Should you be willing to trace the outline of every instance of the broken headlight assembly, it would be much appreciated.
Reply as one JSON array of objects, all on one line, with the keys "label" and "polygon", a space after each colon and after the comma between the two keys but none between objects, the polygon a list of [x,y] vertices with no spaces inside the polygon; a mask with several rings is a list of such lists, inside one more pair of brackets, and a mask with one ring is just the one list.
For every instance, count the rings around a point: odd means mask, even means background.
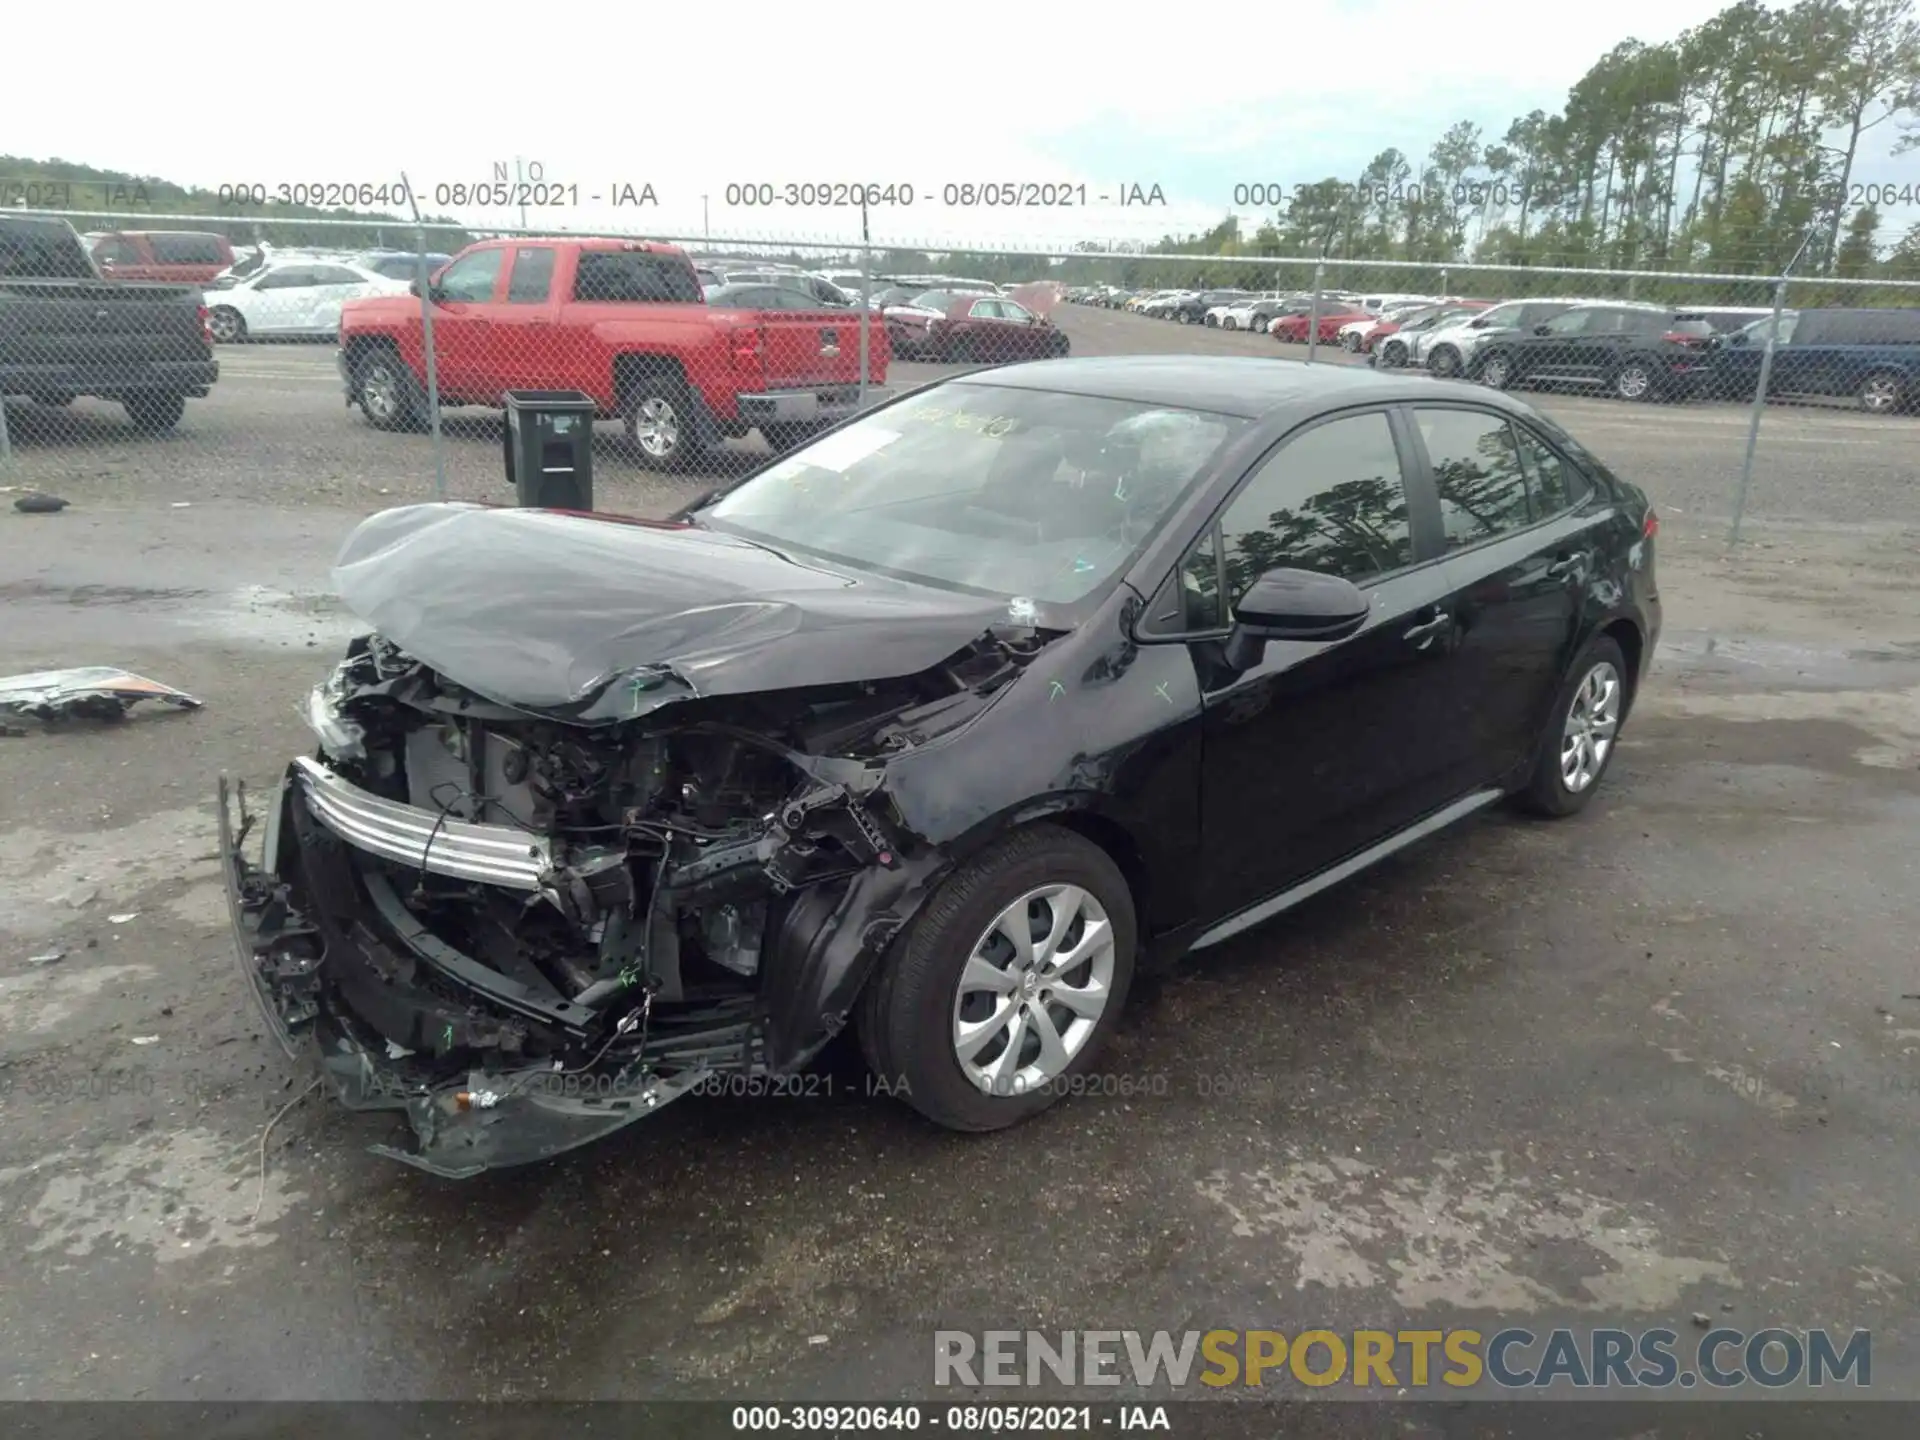
[{"label": "broken headlight assembly", "polygon": [[304,718],[317,739],[324,754],[337,760],[358,760],[366,757],[364,728],[344,714],[342,700],[345,685],[343,667],[309,693],[304,706]]}]

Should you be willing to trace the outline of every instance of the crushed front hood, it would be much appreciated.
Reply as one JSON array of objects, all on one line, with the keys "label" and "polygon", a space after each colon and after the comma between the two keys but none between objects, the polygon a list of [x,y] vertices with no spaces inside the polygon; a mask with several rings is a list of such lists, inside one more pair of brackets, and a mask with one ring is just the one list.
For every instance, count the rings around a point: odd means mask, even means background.
[{"label": "crushed front hood", "polygon": [[351,612],[413,658],[489,701],[589,724],[631,719],[683,699],[898,677],[935,666],[1005,618],[1005,605],[875,576],[837,571],[723,534],[694,527],[452,503],[398,507],[367,518],[347,537],[333,568],[334,586]]}]

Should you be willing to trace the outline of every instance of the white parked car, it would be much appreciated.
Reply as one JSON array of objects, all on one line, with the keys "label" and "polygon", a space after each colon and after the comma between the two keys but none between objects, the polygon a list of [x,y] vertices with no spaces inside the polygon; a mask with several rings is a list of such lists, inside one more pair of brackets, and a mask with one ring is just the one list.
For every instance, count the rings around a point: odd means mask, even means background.
[{"label": "white parked car", "polygon": [[340,260],[278,259],[227,288],[206,291],[209,330],[217,343],[235,343],[253,337],[333,336],[337,331],[343,302],[368,296],[409,293],[410,284]]},{"label": "white parked car", "polygon": [[1437,303],[1424,298],[1391,298],[1380,304],[1369,318],[1350,322],[1339,328],[1336,339],[1346,350],[1356,353],[1366,348],[1366,342],[1383,322],[1399,319]]},{"label": "white parked car", "polygon": [[1584,301],[1570,299],[1509,301],[1432,329],[1407,336],[1408,366],[1423,366],[1438,376],[1450,377],[1466,373],[1471,356],[1491,333],[1525,333]]}]

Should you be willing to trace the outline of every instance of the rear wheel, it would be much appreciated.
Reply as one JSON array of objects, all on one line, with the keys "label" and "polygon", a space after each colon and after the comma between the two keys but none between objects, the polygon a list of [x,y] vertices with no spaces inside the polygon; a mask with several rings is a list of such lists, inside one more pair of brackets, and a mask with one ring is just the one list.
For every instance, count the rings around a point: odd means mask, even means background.
[{"label": "rear wheel", "polygon": [[1904,377],[1894,371],[1880,371],[1869,375],[1863,381],[1857,393],[1857,398],[1861,409],[1873,414],[1889,414],[1899,410],[1904,397],[1905,385]]},{"label": "rear wheel", "polygon": [[1223,329],[1231,331],[1238,330],[1239,326],[1237,319],[1230,315],[1223,318],[1220,325]]},{"label": "rear wheel", "polygon": [[383,346],[363,352],[353,363],[354,394],[368,422],[373,428],[390,431],[410,429],[417,423],[424,405],[413,375],[395,352]]},{"label": "rear wheel", "polygon": [[1406,344],[1398,341],[1389,341],[1384,347],[1381,353],[1382,364],[1389,368],[1400,368],[1406,365],[1408,356]]},{"label": "rear wheel", "polygon": [[246,326],[244,318],[237,310],[229,306],[215,306],[208,314],[208,330],[215,343],[231,344],[240,342],[246,336]]},{"label": "rear wheel", "polygon": [[1517,798],[1524,809],[1550,817],[1568,816],[1585,807],[1597,788],[1614,753],[1628,701],[1627,667],[1620,646],[1609,636],[1599,636],[1587,648],[1572,669],[1558,697],[1541,744],[1533,776]]},{"label": "rear wheel", "polygon": [[1460,370],[1460,356],[1456,349],[1448,344],[1439,347],[1429,356],[1427,364],[1431,372],[1438,376],[1445,378],[1454,376]]},{"label": "rear wheel", "polygon": [[822,428],[816,424],[804,423],[768,424],[761,427],[762,434],[771,449],[778,453],[785,453],[802,446]]},{"label": "rear wheel", "polygon": [[656,470],[677,470],[689,464],[697,447],[692,408],[684,386],[676,377],[658,375],[643,377],[626,399],[625,424],[628,441],[643,465]]},{"label": "rear wheel", "polygon": [[1506,355],[1497,353],[1487,357],[1480,369],[1479,379],[1490,388],[1505,390],[1512,383],[1511,364]]},{"label": "rear wheel", "polygon": [[1040,824],[1015,832],[949,877],[897,941],[861,999],[858,1026],[862,1047],[875,1074],[935,1123],[961,1131],[999,1130],[1047,1108],[1095,1063],[1124,1005],[1133,971],[1136,925],[1132,896],[1118,868],[1100,848],[1069,830]]},{"label": "rear wheel", "polygon": [[1611,382],[1611,389],[1618,398],[1630,401],[1648,401],[1655,398],[1656,388],[1652,370],[1644,361],[1628,360],[1614,375]]},{"label": "rear wheel", "polygon": [[135,427],[145,433],[156,434],[170,431],[184,415],[185,397],[177,393],[140,393],[128,397],[123,403],[128,415]]},{"label": "rear wheel", "polygon": [[1341,337],[1341,343],[1344,349],[1351,353],[1358,353],[1361,348],[1362,342],[1361,337],[1356,333],[1349,332]]}]

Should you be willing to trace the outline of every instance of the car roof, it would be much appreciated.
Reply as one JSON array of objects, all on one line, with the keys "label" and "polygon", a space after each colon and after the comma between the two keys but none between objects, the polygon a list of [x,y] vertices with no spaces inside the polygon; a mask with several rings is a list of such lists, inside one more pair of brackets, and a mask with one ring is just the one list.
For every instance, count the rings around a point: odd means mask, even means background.
[{"label": "car roof", "polygon": [[[999,386],[1192,409],[1256,420],[1296,410],[1302,418],[1341,406],[1446,398],[1425,375],[1414,381],[1355,365],[1307,365],[1254,356],[1131,355],[1125,356],[1064,358],[992,368],[955,377],[949,384]],[[1466,393],[1476,402],[1525,414],[1524,409],[1495,391],[1474,389]]]}]

